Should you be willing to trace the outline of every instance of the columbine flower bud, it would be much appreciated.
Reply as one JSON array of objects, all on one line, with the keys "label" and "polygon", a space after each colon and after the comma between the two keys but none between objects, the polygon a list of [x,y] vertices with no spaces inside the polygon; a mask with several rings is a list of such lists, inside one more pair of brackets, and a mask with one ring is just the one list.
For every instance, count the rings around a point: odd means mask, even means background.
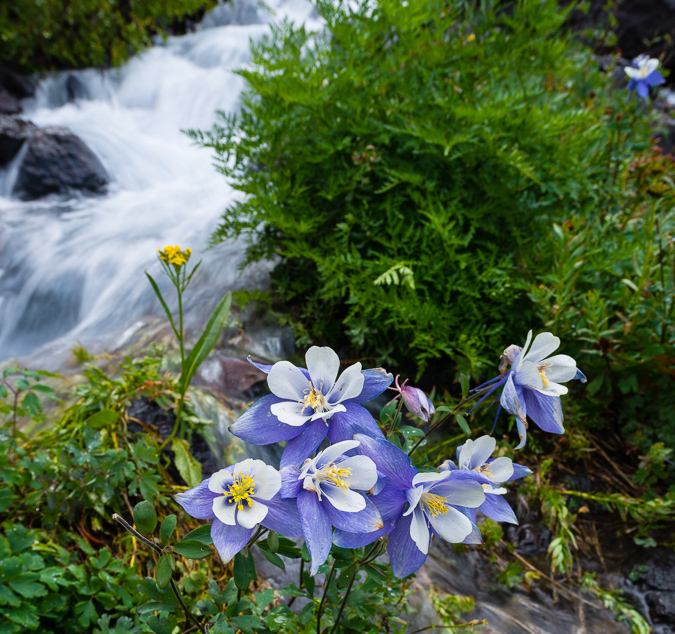
[{"label": "columbine flower bud", "polygon": [[399,387],[397,375],[396,379],[395,388],[399,392],[404,403],[408,411],[412,414],[423,419],[427,423],[435,412],[433,404],[424,392],[420,389],[406,385],[407,379]]}]

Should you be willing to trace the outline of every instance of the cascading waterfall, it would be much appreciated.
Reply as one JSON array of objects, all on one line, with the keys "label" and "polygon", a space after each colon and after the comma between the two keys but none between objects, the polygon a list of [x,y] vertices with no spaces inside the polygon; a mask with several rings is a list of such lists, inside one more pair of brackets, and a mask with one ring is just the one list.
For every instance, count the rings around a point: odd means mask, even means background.
[{"label": "cascading waterfall", "polygon": [[238,269],[244,248],[238,243],[223,244],[202,254],[224,208],[237,195],[213,167],[213,154],[193,145],[181,131],[189,128],[208,129],[216,120],[216,110],[235,111],[244,82],[232,71],[245,65],[249,58],[249,38],[258,39],[269,32],[269,21],[285,17],[319,26],[313,8],[304,0],[273,0],[266,11],[253,0],[236,0],[234,5],[221,5],[207,16],[196,33],[173,37],[136,56],[120,69],[54,73],[41,80],[35,98],[24,102],[24,118],[40,126],[65,126],[81,138],[102,162],[112,181],[103,197],[53,198],[25,203],[10,197],[20,156],[0,172],[0,360],[35,352],[39,359],[63,355],[77,340],[106,347],[119,343],[119,336],[143,315],[161,313],[142,271],[160,274],[155,251],[169,243],[190,246],[204,262],[195,286],[192,304],[204,313],[226,290],[260,284],[260,267],[240,277]]}]

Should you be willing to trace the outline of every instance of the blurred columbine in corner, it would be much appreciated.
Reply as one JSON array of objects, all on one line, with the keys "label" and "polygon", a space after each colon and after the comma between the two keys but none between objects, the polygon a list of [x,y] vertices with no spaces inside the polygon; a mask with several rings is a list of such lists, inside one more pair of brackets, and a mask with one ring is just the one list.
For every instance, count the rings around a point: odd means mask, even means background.
[{"label": "blurred columbine in corner", "polygon": [[630,80],[628,88],[632,98],[632,92],[636,89],[639,98],[646,102],[649,92],[649,86],[655,86],[663,84],[665,80],[661,74],[656,70],[660,62],[656,59],[643,54],[632,60],[632,66],[626,66],[624,69]]},{"label": "blurred columbine in corner", "polygon": [[[560,434],[564,433],[562,408],[560,396],[568,393],[568,388],[560,384],[576,378],[586,383],[586,377],[576,366],[576,360],[566,355],[548,356],[560,346],[560,339],[548,332],[537,335],[529,348],[533,331],[529,331],[524,348],[513,344],[507,348],[502,355],[500,365],[500,375],[472,391],[477,391],[490,387],[474,407],[474,409],[499,387],[504,386],[497,415],[502,407],[515,416],[520,439],[517,449],[525,446],[528,426],[526,418],[528,416],[544,431]],[[507,370],[510,363],[511,369]]]}]

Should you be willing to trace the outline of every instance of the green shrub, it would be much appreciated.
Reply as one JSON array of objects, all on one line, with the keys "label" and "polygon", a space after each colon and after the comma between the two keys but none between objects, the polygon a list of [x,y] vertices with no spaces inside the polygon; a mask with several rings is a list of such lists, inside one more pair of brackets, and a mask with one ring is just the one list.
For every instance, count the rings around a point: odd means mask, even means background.
[{"label": "green shrub", "polygon": [[15,63],[30,71],[37,71],[88,66],[100,67],[121,64],[131,54],[151,44],[150,35],[162,32],[172,21],[214,6],[215,0],[14,0],[0,4],[0,63]]},{"label": "green shrub", "polygon": [[300,325],[315,340],[341,341],[382,362],[400,364],[413,358],[422,369],[432,357],[452,357],[462,371],[474,371],[486,362],[493,366],[495,350],[522,340],[533,311],[523,289],[521,253],[548,235],[553,223],[574,214],[591,214],[606,198],[607,137],[606,83],[589,51],[563,30],[565,15],[554,1],[524,0],[499,13],[487,3],[448,4],[429,0],[362,2],[358,8],[318,0],[316,5],[328,28],[315,36],[285,22],[275,28],[271,36],[253,47],[253,69],[240,71],[247,83],[241,115],[227,116],[210,132],[191,131],[194,140],[217,151],[219,168],[246,197],[226,209],[214,242],[242,235],[249,239],[248,261],[281,256],[273,275],[276,298],[293,306]]}]

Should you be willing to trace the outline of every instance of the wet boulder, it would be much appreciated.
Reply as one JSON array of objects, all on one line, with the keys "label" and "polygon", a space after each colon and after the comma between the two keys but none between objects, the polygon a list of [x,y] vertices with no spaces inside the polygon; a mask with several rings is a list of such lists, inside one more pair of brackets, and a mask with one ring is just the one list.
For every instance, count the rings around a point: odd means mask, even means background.
[{"label": "wet boulder", "polygon": [[8,92],[4,87],[0,86],[0,115],[12,115],[21,113],[23,109],[22,105],[19,99],[18,99]]},{"label": "wet boulder", "polygon": [[33,79],[27,76],[5,67],[0,67],[0,86],[4,88],[9,94],[18,99],[21,99],[35,96],[35,84]]},{"label": "wet boulder", "polygon": [[6,115],[0,114],[0,167],[6,166],[18,153],[22,145],[34,135],[38,129],[35,125],[29,122]]},{"label": "wet boulder", "polygon": [[70,194],[76,191],[91,193],[101,192],[109,181],[109,177],[100,161],[81,139],[65,128],[47,127],[38,131],[30,138],[26,152],[21,162],[13,193],[25,200],[33,200],[53,193],[60,194]]}]

